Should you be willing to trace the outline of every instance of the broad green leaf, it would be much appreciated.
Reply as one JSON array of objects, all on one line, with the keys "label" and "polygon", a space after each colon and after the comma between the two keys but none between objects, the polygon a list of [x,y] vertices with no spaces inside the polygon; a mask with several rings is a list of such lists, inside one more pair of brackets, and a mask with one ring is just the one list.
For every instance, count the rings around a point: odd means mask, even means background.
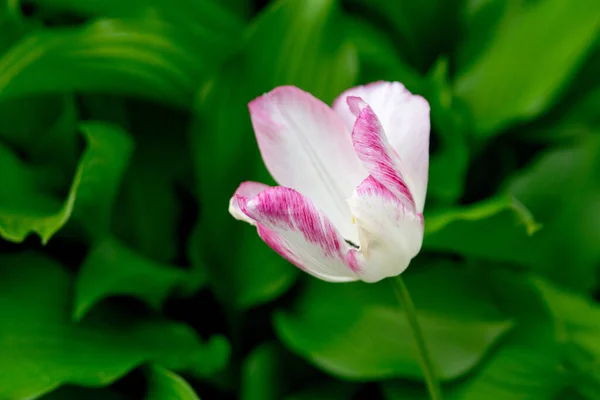
[{"label": "broad green leaf", "polygon": [[[295,305],[294,311],[281,312],[275,315],[275,328],[280,339],[292,350],[329,373],[349,379],[370,380],[397,377],[423,378],[410,329],[400,306],[394,297],[390,280],[375,284],[354,283],[334,285],[311,279],[306,290]],[[511,322],[496,308],[482,284],[481,276],[471,276],[465,271],[452,264],[406,274],[407,283],[416,304],[419,318],[430,353],[442,379],[447,380],[463,375],[477,365],[489,347],[511,326]]]},{"label": "broad green leaf", "polygon": [[[522,240],[525,235],[533,235],[541,226],[536,223],[532,215],[513,195],[500,195],[475,204],[446,210],[438,210],[426,215],[425,236],[425,247],[431,249],[441,249],[467,253],[469,255],[476,255],[477,250],[483,255],[488,254],[488,248],[495,244],[490,242],[487,248],[480,248],[494,233],[494,225],[500,225],[499,232],[504,233],[502,228],[512,226],[516,235],[513,240]],[[485,231],[489,236],[483,237],[481,243],[461,243],[466,236],[476,241],[477,237],[474,232],[481,231],[485,227]]]},{"label": "broad green leaf", "polygon": [[[595,283],[590,279],[600,261],[600,215],[597,211],[600,204],[600,186],[598,177],[600,154],[600,138],[596,133],[580,140],[575,144],[553,149],[541,154],[538,159],[508,182],[508,190],[523,203],[543,226],[539,233],[533,236],[531,241],[524,246],[515,248],[507,245],[503,248],[514,261],[548,274],[554,280],[568,287],[581,290],[589,290]],[[561,194],[557,196],[557,188]]]},{"label": "broad green leaf", "polygon": [[219,1],[211,0],[198,1],[188,0],[132,0],[125,2],[118,0],[37,0],[37,4],[43,11],[68,12],[89,16],[131,19],[164,20],[174,24],[180,29],[196,34],[200,37],[210,35],[218,37],[226,43],[225,39],[231,40],[241,29],[241,21],[232,13],[223,8]]},{"label": "broad green leaf", "polygon": [[469,128],[465,121],[464,112],[454,97],[449,82],[449,64],[447,58],[440,58],[428,74],[423,84],[422,93],[429,103],[431,108],[431,143],[434,139],[438,142],[437,149],[431,150],[429,172],[428,197],[444,203],[453,203],[462,195],[469,161],[469,153],[466,133]]},{"label": "broad green leaf", "polygon": [[0,98],[56,92],[81,91],[95,91],[144,96],[182,106],[189,106],[194,92],[205,74],[210,73],[224,56],[217,45],[208,38],[200,44],[168,23],[157,21],[148,22],[131,20],[101,19],[81,27],[56,30],[39,30],[28,35],[10,49],[0,60]]},{"label": "broad green leaf", "polygon": [[142,300],[154,309],[159,310],[169,294],[177,287],[185,284],[189,274],[184,270],[177,267],[158,263],[137,253],[110,237],[106,237],[105,239],[95,242],[82,265],[77,278],[75,288],[75,299],[73,313],[73,319],[79,320],[100,301],[108,296],[123,295],[134,296]]},{"label": "broad green leaf", "polygon": [[245,46],[250,74],[257,82],[259,90],[266,91],[280,85],[294,85],[309,92],[328,103],[344,90],[350,87],[355,81],[358,70],[358,59],[356,50],[344,33],[339,4],[337,0],[279,0],[271,3],[258,17],[250,28]]},{"label": "broad green leaf", "polygon": [[316,385],[313,385],[285,397],[284,400],[346,400],[351,398],[357,390],[357,385],[345,382],[334,381]]},{"label": "broad green leaf", "polygon": [[514,122],[533,118],[545,111],[569,82],[594,42],[600,28],[600,20],[597,16],[600,11],[600,3],[594,0],[573,1],[557,0],[528,1],[516,16],[511,13],[506,13],[487,46],[472,63],[460,70],[454,86],[457,96],[467,103],[471,111],[477,135],[482,138],[489,137]]},{"label": "broad green leaf", "polygon": [[[556,395],[567,385],[568,375],[561,365],[561,352],[559,346],[548,335],[549,326],[544,326],[544,330],[538,329],[530,333],[526,330],[519,330],[513,333],[486,361],[482,368],[463,382],[443,387],[444,398],[451,400],[479,400],[483,399],[504,400],[558,400]],[[427,400],[429,397],[424,389],[417,390],[401,382],[390,382],[382,384],[386,400]]]},{"label": "broad green leaf", "polygon": [[199,398],[187,382],[181,377],[175,373],[155,364],[148,368],[148,384],[146,400],[199,400]]},{"label": "broad green leaf", "polygon": [[577,378],[573,387],[584,397],[590,399],[597,399],[600,388],[600,370],[598,363],[600,356],[600,345],[597,339],[600,334],[600,306],[587,297],[560,288],[547,281],[540,278],[532,278],[532,284],[540,294],[553,320],[556,337],[565,348],[566,365],[574,370],[574,374]]},{"label": "broad green leaf", "polygon": [[367,11],[374,11],[380,25],[386,26],[388,35],[392,37],[403,57],[420,70],[426,71],[438,55],[450,51],[458,31],[458,13],[460,1],[444,0],[415,1],[405,0],[381,0],[377,1],[361,0],[349,0],[350,4],[356,4],[358,9],[365,15],[373,14]]},{"label": "broad green leaf", "polygon": [[0,199],[4,204],[0,203],[0,235],[11,242],[22,242],[31,232],[39,235],[44,244],[73,216],[85,227],[88,236],[101,235],[107,231],[112,204],[132,147],[131,140],[126,133],[113,126],[97,123],[87,123],[80,126],[88,145],[79,162],[67,197],[62,206],[57,205],[56,200],[48,196],[38,196],[39,191],[35,187],[35,179],[31,177],[32,171],[6,149],[0,149],[6,154],[0,159],[7,164],[6,171],[12,171],[3,178],[9,179],[9,184],[1,190],[7,193]]},{"label": "broad green leaf", "polygon": [[182,209],[177,190],[181,184],[181,177],[189,168],[189,152],[186,133],[189,115],[180,111],[167,109],[158,105],[139,101],[129,103],[127,109],[128,113],[127,117],[128,128],[138,141],[129,167],[124,176],[123,188],[118,198],[113,219],[113,228],[116,236],[133,249],[144,255],[164,263],[173,263],[179,251],[178,239],[180,235],[179,230],[185,210]]},{"label": "broad green leaf", "polygon": [[384,30],[379,28],[365,19],[352,16],[346,16],[344,20],[348,37],[355,47],[357,51],[360,63],[360,81],[366,83],[380,80],[395,81],[402,82],[412,93],[421,93],[425,84],[424,79],[421,75],[403,60],[400,57],[390,37],[386,34]]},{"label": "broad green leaf", "polygon": [[92,389],[70,386],[65,386],[46,395],[40,398],[40,400],[83,400],[81,399],[90,400],[125,400],[127,399],[121,395],[106,389]]},{"label": "broad green leaf", "polygon": [[240,399],[245,400],[274,400],[281,399],[285,389],[286,379],[290,376],[284,362],[284,353],[280,347],[276,343],[272,342],[263,344],[255,348],[244,361],[242,368],[242,375]]},{"label": "broad green leaf", "polygon": [[198,95],[197,110],[194,122],[190,131],[197,182],[197,191],[201,204],[200,217],[188,246],[190,258],[196,271],[206,271],[212,285],[221,299],[237,308],[248,308],[271,300],[283,293],[292,285],[298,274],[297,268],[290,265],[261,241],[254,228],[232,218],[227,211],[229,200],[241,182],[245,180],[261,181],[268,184],[272,182],[262,162],[251,126],[247,105],[253,98],[252,80],[243,79],[241,83],[236,80],[247,73],[243,59],[233,59],[226,65],[221,73],[208,82]]},{"label": "broad green leaf", "polygon": [[104,386],[118,379],[132,369],[146,362],[157,362],[169,369],[180,370],[184,369],[200,375],[211,374],[224,366],[227,361],[229,350],[228,344],[223,337],[214,337],[207,343],[201,343],[195,333],[187,326],[157,318],[147,318],[120,313],[110,309],[95,310],[80,324],[72,323],[70,294],[73,289],[72,279],[66,271],[54,262],[42,256],[30,253],[1,256],[0,281],[0,379],[0,398],[19,400],[35,398],[66,383],[91,387]]}]

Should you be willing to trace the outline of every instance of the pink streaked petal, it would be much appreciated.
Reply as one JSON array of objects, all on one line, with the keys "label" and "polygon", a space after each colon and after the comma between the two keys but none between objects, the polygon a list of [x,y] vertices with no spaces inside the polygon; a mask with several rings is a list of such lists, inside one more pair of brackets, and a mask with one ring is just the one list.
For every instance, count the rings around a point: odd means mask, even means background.
[{"label": "pink streaked petal", "polygon": [[370,175],[356,190],[354,196],[348,200],[359,231],[360,249],[347,258],[355,265],[360,266],[359,278],[367,282],[375,282],[390,276],[395,276],[403,272],[408,266],[413,257],[417,255],[421,247],[423,236],[423,222],[422,215],[416,214],[402,202],[387,188]]},{"label": "pink streaked petal", "polygon": [[333,104],[334,111],[340,115],[350,130],[354,125],[356,117],[347,104],[347,97],[359,97],[369,104],[379,119],[390,144],[396,151],[403,163],[406,173],[404,178],[411,191],[415,200],[417,211],[422,212],[424,207],[428,177],[430,122],[430,108],[428,102],[420,96],[411,94],[400,82],[384,82],[380,81],[347,90],[338,97]]},{"label": "pink streaked petal", "polygon": [[353,144],[358,157],[363,163],[371,176],[391,192],[414,212],[415,206],[414,199],[404,179],[401,160],[389,144],[380,122],[370,106],[358,97],[348,97],[347,99],[350,110],[357,115],[352,134]]},{"label": "pink streaked petal", "polygon": [[274,187],[264,191],[253,199],[241,205],[240,210],[256,223],[260,237],[279,254],[303,270],[321,279],[334,282],[341,282],[357,280],[358,263],[352,263],[348,255],[351,248],[326,216],[319,212],[312,202],[293,189],[281,187]]},{"label": "pink streaked petal", "polygon": [[328,106],[308,93],[291,86],[282,86],[252,101],[249,105],[253,127],[263,159],[272,176],[280,185],[292,188],[309,198],[327,215],[344,236],[351,240],[356,239],[356,230],[351,221],[351,216],[345,201],[352,193],[354,189],[368,174],[357,158],[353,148],[350,133],[341,118]]},{"label": "pink streaked petal", "polygon": [[230,214],[236,219],[255,225],[255,221],[242,212],[241,207],[245,205],[250,200],[251,200],[259,194],[269,188],[271,187],[262,183],[247,181],[240,184],[240,185],[230,200],[229,209]]}]

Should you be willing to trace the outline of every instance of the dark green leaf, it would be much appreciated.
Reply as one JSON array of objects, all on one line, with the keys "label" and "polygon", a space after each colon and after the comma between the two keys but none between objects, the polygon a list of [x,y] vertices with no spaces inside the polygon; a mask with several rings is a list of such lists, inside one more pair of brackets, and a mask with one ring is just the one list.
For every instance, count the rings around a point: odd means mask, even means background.
[{"label": "dark green leaf", "polygon": [[[219,46],[208,39],[199,44],[168,23],[157,21],[127,21],[103,19],[78,28],[68,28],[60,30],[43,30],[32,33],[25,37],[0,59],[0,98],[13,97],[34,94],[73,91],[96,91],[145,96],[183,106],[189,106],[194,92],[207,72],[213,71],[224,55]],[[210,53],[210,58],[201,56]]]},{"label": "dark green leaf", "polygon": [[81,268],[77,278],[75,290],[76,294],[73,315],[74,320],[79,320],[100,301],[106,297],[118,295],[128,295],[140,298],[154,309],[159,310],[169,294],[174,288],[185,285],[189,273],[177,267],[161,264],[134,252],[112,238],[108,237],[100,241],[96,242],[88,254]]},{"label": "dark green leaf", "polygon": [[[401,376],[415,378],[422,378],[410,329],[400,306],[393,296],[393,289],[389,280],[376,284],[354,283],[334,285],[311,279],[308,287],[296,305],[295,311],[276,314],[275,323],[277,334],[288,347],[329,373],[351,379],[380,379]],[[407,275],[407,284],[413,296],[426,341],[442,378],[448,380],[464,374],[477,364],[491,344],[511,326],[511,322],[501,315],[485,292],[469,290],[472,284],[482,286],[481,277],[472,277],[454,267],[445,266]]]},{"label": "dark green leaf", "polygon": [[148,368],[148,384],[146,400],[199,400],[199,398],[191,387],[183,378],[171,371],[157,365],[153,365]]},{"label": "dark green leaf", "polygon": [[72,387],[63,387],[48,394],[40,398],[40,400],[83,400],[81,399],[90,400],[126,400],[126,398],[121,395],[106,389],[90,389],[70,386]]},{"label": "dark green leaf", "polygon": [[334,381],[322,384],[310,386],[284,398],[284,400],[346,400],[351,398],[357,390],[357,385],[345,382]]},{"label": "dark green leaf", "polygon": [[[530,235],[532,235],[540,228],[529,211],[515,198],[509,195],[502,195],[468,206],[443,210],[438,210],[426,215],[424,248],[434,250],[442,250],[451,251],[466,255],[493,259],[497,257],[502,260],[502,252],[510,245],[526,244]],[[477,234],[477,232],[485,232],[485,235]],[[501,239],[501,246],[497,241]]]},{"label": "dark green leaf", "polygon": [[[455,84],[456,94],[469,105],[474,120],[475,130],[479,137],[489,137],[508,125],[519,120],[526,120],[537,116],[548,108],[568,83],[591,47],[600,27],[600,3],[594,0],[573,1],[555,0],[528,1],[516,16],[512,13],[506,13],[484,50],[472,63],[461,70]],[[514,3],[519,0],[510,0]]]},{"label": "dark green leaf", "polygon": [[57,206],[57,201],[48,196],[39,196],[31,170],[6,149],[0,149],[5,153],[0,160],[6,164],[6,171],[12,171],[3,177],[9,180],[7,185],[1,185],[5,193],[1,200],[5,203],[0,206],[0,235],[6,239],[15,242],[22,242],[27,235],[33,232],[39,235],[44,244],[57,232],[62,228],[72,215],[82,223],[89,235],[102,235],[106,233],[113,201],[120,182],[121,175],[127,163],[132,146],[131,140],[126,133],[115,127],[98,123],[87,123],[79,126],[89,145],[81,158],[71,185],[69,193],[62,207]]},{"label": "dark green leaf", "polygon": [[0,272],[0,350],[2,354],[0,370],[0,399],[29,399],[48,392],[66,383],[88,386],[104,386],[119,378],[132,369],[147,361],[156,361],[167,368],[189,370],[202,375],[210,374],[223,367],[227,361],[229,350],[228,344],[223,337],[214,337],[206,344],[201,343],[193,331],[187,326],[162,320],[122,315],[110,310],[90,314],[82,324],[74,324],[71,319],[70,293],[73,289],[73,283],[67,272],[54,262],[36,254],[18,254],[2,257]]},{"label": "dark green leaf", "polygon": [[200,217],[189,244],[189,253],[195,270],[208,272],[212,283],[222,300],[240,308],[246,308],[272,300],[287,290],[295,281],[298,271],[260,241],[254,228],[241,223],[230,216],[227,210],[229,200],[240,183],[246,179],[268,183],[272,181],[260,159],[258,148],[250,123],[247,104],[253,98],[251,82],[244,80],[242,85],[235,79],[245,72],[243,60],[235,59],[199,93],[197,116],[191,131],[194,158],[198,181],[197,189],[201,204]]},{"label": "dark green leaf", "polygon": [[271,3],[261,14],[249,30],[246,51],[248,58],[250,75],[257,80],[259,90],[267,91],[279,85],[294,85],[311,93],[326,102],[331,102],[335,97],[354,83],[358,71],[358,61],[356,49],[345,36],[338,1],[334,0],[279,0]]},{"label": "dark green leaf", "polygon": [[245,360],[242,369],[242,378],[240,399],[245,400],[274,400],[281,399],[285,388],[286,368],[284,361],[284,353],[278,344],[274,343],[267,343],[256,347]]}]

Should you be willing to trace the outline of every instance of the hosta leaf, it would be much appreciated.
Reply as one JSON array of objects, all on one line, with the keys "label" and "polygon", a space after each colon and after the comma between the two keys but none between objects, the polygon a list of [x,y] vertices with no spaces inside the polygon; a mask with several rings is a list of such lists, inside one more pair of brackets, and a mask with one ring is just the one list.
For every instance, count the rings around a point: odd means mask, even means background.
[{"label": "hosta leaf", "polygon": [[144,362],[155,361],[168,368],[179,370],[185,369],[201,375],[210,374],[223,367],[229,354],[228,344],[223,337],[214,337],[207,343],[203,344],[189,327],[161,319],[126,315],[106,308],[90,314],[81,324],[74,324],[71,319],[70,293],[73,289],[72,279],[66,271],[54,262],[39,255],[27,253],[3,256],[0,265],[0,351],[2,355],[0,362],[0,398],[19,400],[32,399],[67,383],[84,386],[104,386],[114,381]]},{"label": "hosta leaf", "polygon": [[[189,106],[194,91],[202,80],[203,75],[214,69],[223,55],[209,40],[199,44],[169,24],[158,21],[149,22],[129,20],[101,19],[81,27],[56,30],[42,30],[31,33],[16,44],[0,59],[0,98],[55,92],[84,91],[95,91],[146,96],[182,106]],[[211,53],[210,57],[202,56]]]},{"label": "hosta leaf", "polygon": [[[549,107],[574,74],[594,42],[600,28],[600,19],[596,18],[600,10],[600,3],[594,0],[573,2],[561,0],[526,1],[518,14],[506,13],[480,55],[459,72],[454,86],[457,96],[467,103],[471,111],[477,135],[483,138],[491,136],[511,123],[536,117]],[[510,3],[518,3],[518,0],[511,0]]]},{"label": "hosta leaf", "polygon": [[159,310],[166,298],[173,289],[184,284],[188,278],[188,274],[185,270],[172,266],[161,264],[138,254],[112,238],[108,237],[95,243],[84,261],[77,278],[75,289],[75,301],[73,313],[73,318],[78,321],[97,303],[106,297],[118,295],[128,295],[138,297],[153,308]]},{"label": "hosta leaf", "polygon": [[[438,210],[426,215],[424,248],[435,250],[447,250],[467,255],[494,258],[498,252],[505,250],[506,242],[515,243],[522,241],[527,241],[527,237],[535,233],[541,226],[535,222],[531,214],[515,197],[508,195],[500,195],[472,205],[444,210]],[[502,240],[503,244],[502,250],[497,245],[497,240]],[[485,232],[485,235],[477,235],[476,232]],[[470,238],[466,242],[464,238]]]},{"label": "hosta leaf", "polygon": [[181,377],[175,373],[164,368],[158,365],[153,365],[148,368],[148,384],[146,400],[199,400],[199,398],[187,382]]},{"label": "hosta leaf", "polygon": [[331,102],[335,97],[354,83],[358,68],[358,59],[356,50],[344,34],[338,0],[279,0],[272,3],[261,13],[248,32],[246,48],[249,63],[248,67],[253,78],[257,79],[260,89],[266,91],[280,85],[295,85],[309,92],[326,102]]},{"label": "hosta leaf", "polygon": [[[351,379],[381,379],[395,377],[421,378],[422,374],[408,324],[400,306],[393,296],[393,289],[389,281],[368,285],[357,283],[334,285],[311,279],[307,289],[297,303],[293,312],[281,312],[275,316],[275,328],[280,339],[292,350],[329,373]],[[448,380],[464,374],[477,365],[490,345],[511,326],[511,322],[502,316],[489,297],[483,290],[468,290],[473,284],[482,286],[481,277],[474,277],[453,267],[446,265],[419,273],[407,274],[407,285],[413,295],[419,317],[429,349],[442,379]]]},{"label": "hosta leaf", "polygon": [[246,308],[269,301],[286,291],[294,282],[298,273],[297,269],[286,262],[263,243],[258,236],[255,229],[231,218],[225,206],[241,181],[248,180],[271,182],[259,155],[257,144],[251,128],[247,105],[253,97],[252,80],[243,80],[242,85],[235,79],[247,73],[243,60],[236,59],[228,63],[220,74],[210,81],[198,95],[196,118],[190,132],[197,178],[197,191],[202,203],[201,215],[188,246],[190,258],[196,271],[206,271],[212,284],[220,298],[238,308]]},{"label": "hosta leaf", "polygon": [[98,123],[87,123],[79,126],[87,142],[87,147],[80,160],[75,173],[68,196],[61,207],[57,205],[57,201],[50,196],[38,195],[39,191],[35,186],[35,180],[32,176],[32,171],[6,149],[1,150],[7,154],[0,158],[2,162],[11,164],[4,179],[10,179],[9,184],[2,188],[7,194],[0,199],[5,204],[0,203],[0,236],[14,242],[22,242],[31,232],[39,235],[44,244],[57,232],[61,229],[73,214],[83,224],[89,236],[102,235],[107,231],[112,204],[124,169],[127,163],[133,144],[127,134],[114,126]]}]

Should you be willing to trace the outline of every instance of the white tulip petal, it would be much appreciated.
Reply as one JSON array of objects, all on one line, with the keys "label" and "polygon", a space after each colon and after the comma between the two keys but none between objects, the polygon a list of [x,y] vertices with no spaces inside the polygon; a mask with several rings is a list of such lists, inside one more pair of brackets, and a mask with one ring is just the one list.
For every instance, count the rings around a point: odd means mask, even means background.
[{"label": "white tulip petal", "polygon": [[293,188],[313,201],[315,205],[329,217],[346,239],[357,240],[357,232],[351,221],[351,215],[346,203],[355,188],[368,174],[357,158],[352,145],[350,132],[340,117],[329,107],[311,95],[295,87],[284,86],[277,88],[251,102],[249,106],[254,129],[263,159],[272,176],[282,186]]}]

